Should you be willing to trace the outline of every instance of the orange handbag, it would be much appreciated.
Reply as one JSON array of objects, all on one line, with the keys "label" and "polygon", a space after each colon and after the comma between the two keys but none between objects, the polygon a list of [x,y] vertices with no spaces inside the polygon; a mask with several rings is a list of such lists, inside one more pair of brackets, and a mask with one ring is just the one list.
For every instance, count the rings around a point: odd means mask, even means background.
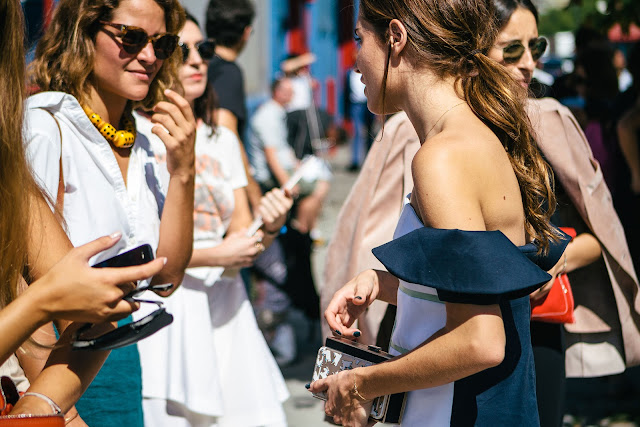
[{"label": "orange handbag", "polygon": [[[532,307],[531,320],[552,323],[575,323],[574,310],[574,300],[573,295],[568,277],[565,272],[557,276],[549,292],[545,298],[538,302],[532,302]],[[573,238],[577,237],[575,229],[567,227],[561,227],[561,230],[568,234]]]},{"label": "orange handbag", "polygon": [[0,427],[8,426],[19,427],[64,427],[65,421],[63,414],[39,415],[22,414],[20,415],[7,415],[13,408],[20,396],[11,378],[3,375],[0,379]]}]

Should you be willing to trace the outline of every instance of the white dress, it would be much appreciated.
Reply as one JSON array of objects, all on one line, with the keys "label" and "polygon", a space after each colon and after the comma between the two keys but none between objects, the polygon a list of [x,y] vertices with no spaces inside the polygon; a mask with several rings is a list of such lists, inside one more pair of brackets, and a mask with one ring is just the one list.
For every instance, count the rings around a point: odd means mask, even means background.
[{"label": "white dress", "polygon": [[[259,329],[243,283],[239,276],[231,277],[222,276],[223,269],[218,267],[188,268],[182,284],[165,303],[168,312],[174,314],[174,323],[151,337],[139,343],[142,365],[145,426],[244,426],[287,425],[282,403],[289,395],[281,374]],[[229,224],[234,207],[233,190],[247,185],[237,138],[227,129],[218,126],[213,137],[209,127],[203,125],[198,130],[196,140],[196,171],[194,248],[212,247],[221,243]],[[160,164],[164,163],[164,144],[149,131],[153,125],[145,117],[135,115],[139,131],[149,135]]]}]

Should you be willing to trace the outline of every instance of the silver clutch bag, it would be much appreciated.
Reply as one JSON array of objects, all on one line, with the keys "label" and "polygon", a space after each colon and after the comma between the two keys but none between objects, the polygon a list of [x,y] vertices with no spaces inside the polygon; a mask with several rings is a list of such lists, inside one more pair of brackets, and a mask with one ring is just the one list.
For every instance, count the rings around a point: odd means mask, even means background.
[{"label": "silver clutch bag", "polygon": [[[365,367],[391,359],[393,356],[376,346],[361,344],[344,338],[328,337],[324,346],[319,349],[313,373],[313,381],[324,378],[342,371],[361,367]],[[406,393],[397,393],[397,394],[381,396],[374,399],[370,415],[371,419],[381,423],[400,424],[406,400]],[[319,399],[327,401],[326,392],[312,394]]]}]

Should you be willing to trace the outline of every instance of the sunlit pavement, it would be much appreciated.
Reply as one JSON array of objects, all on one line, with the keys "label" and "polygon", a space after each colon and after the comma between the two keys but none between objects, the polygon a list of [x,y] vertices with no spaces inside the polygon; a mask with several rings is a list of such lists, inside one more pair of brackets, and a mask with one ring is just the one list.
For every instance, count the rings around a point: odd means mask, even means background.
[{"label": "sunlit pavement", "polygon": [[[333,425],[324,421],[323,402],[313,397],[305,388],[305,384],[310,382],[317,351],[322,344],[319,325],[310,326],[301,314],[294,313],[292,321],[297,330],[299,352],[298,359],[291,365],[282,369],[291,396],[285,403],[285,409],[290,427],[305,427],[328,426]],[[348,146],[338,148],[331,160],[334,176],[331,186],[331,190],[325,203],[317,227],[320,231],[325,244],[314,249],[312,260],[316,284],[319,290],[322,285],[322,274],[326,253],[326,243],[331,238],[338,213],[356,178],[356,173],[345,171],[350,159],[350,152]]]}]

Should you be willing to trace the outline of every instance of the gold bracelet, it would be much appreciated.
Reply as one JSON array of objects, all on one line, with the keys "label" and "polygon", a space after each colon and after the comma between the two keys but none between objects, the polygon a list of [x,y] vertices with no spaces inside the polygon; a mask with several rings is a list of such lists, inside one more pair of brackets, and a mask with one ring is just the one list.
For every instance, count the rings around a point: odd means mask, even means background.
[{"label": "gold bracelet", "polygon": [[353,393],[360,399],[363,401],[367,401],[369,399],[367,399],[358,391],[356,382],[356,378],[355,373],[353,373],[354,379]]}]

